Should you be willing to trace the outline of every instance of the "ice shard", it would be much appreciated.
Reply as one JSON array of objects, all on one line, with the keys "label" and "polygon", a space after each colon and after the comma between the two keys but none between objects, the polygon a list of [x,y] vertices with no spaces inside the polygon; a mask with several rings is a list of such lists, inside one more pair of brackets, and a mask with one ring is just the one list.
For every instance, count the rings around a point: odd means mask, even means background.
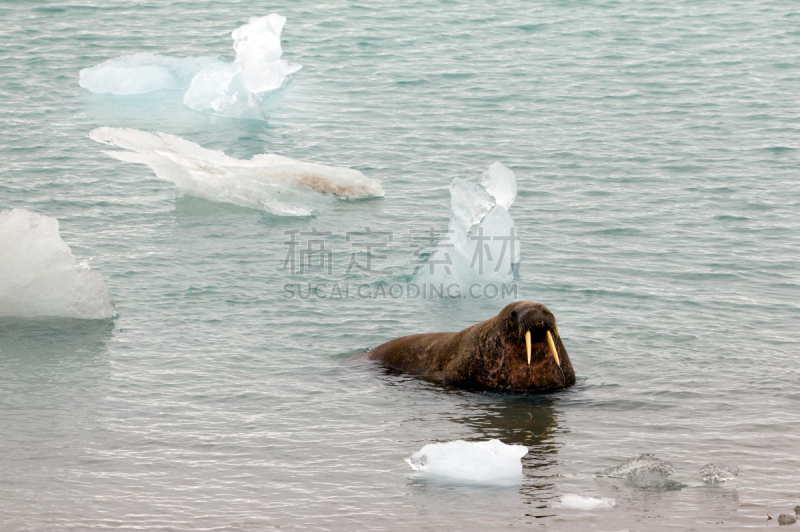
[{"label": "ice shard", "polygon": [[496,161],[482,176],[477,185],[460,178],[454,178],[450,185],[451,201],[451,216],[448,228],[438,243],[430,252],[427,262],[420,267],[416,276],[416,282],[449,285],[453,283],[460,285],[463,291],[472,282],[510,282],[513,278],[513,265],[520,262],[519,239],[514,222],[508,211],[516,198],[517,190],[516,177],[512,171]]}]

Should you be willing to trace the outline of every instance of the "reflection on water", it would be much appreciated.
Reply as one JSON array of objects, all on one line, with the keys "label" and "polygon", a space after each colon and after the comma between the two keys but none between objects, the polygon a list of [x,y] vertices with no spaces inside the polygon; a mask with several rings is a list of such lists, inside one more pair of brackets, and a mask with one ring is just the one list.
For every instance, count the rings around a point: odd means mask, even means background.
[{"label": "reflection on water", "polygon": [[[30,319],[2,318],[0,323],[0,400],[3,406],[0,421],[14,428],[14,435],[19,437],[16,443],[25,441],[27,432],[35,442],[44,432],[75,429],[69,423],[77,417],[85,421],[89,416],[86,412],[96,406],[108,379],[109,367],[106,358],[100,356],[114,329],[114,324],[111,320]],[[13,441],[5,440],[6,450],[15,446]],[[27,449],[22,443],[20,449]]]},{"label": "reflection on water", "polygon": [[555,406],[558,400],[556,396],[510,396],[499,394],[474,394],[474,407],[463,416],[453,416],[454,420],[473,428],[480,439],[496,438],[508,444],[525,445],[530,451],[522,460],[524,480],[519,490],[525,504],[534,506],[526,511],[526,516],[538,518],[549,516],[552,512],[549,507],[556,487],[552,480],[558,476],[552,472],[557,465],[559,443],[556,438],[558,423],[558,417]]},{"label": "reflection on water", "polygon": [[451,420],[462,424],[476,431],[475,439],[498,439],[507,444],[525,445],[532,451],[527,458],[532,454],[545,455],[556,453],[555,436],[558,420],[555,408],[559,395],[548,394],[527,396],[484,392],[475,392],[407,374],[386,366],[381,366],[381,379],[389,386],[417,386],[429,389],[458,399],[458,404],[463,408],[448,416]]},{"label": "reflection on water", "polygon": [[63,357],[67,356],[96,354],[103,349],[114,328],[114,322],[110,320],[83,320],[64,318],[38,318],[32,319],[10,318],[0,318],[0,360],[7,361],[17,359],[22,363],[41,364],[63,362]]},{"label": "reflection on water", "polygon": [[[109,388],[110,368],[106,348],[115,326],[113,321],[61,319],[4,319],[0,320],[0,430],[3,434],[0,450],[4,459],[0,474],[0,482],[8,488],[0,498],[0,506],[6,509],[23,508],[30,500],[28,485],[37,486],[37,498],[44,492],[66,493],[69,486],[81,482],[88,463],[99,463],[89,459],[91,448],[107,437],[108,431],[100,411]],[[26,528],[20,521],[9,529]]]},{"label": "reflection on water", "polygon": [[525,445],[540,454],[554,454],[556,450],[554,436],[557,425],[557,416],[554,408],[555,400],[549,396],[506,396],[499,394],[477,394],[476,411],[465,417],[453,417],[454,420],[472,427],[486,438],[502,439],[503,443]]}]

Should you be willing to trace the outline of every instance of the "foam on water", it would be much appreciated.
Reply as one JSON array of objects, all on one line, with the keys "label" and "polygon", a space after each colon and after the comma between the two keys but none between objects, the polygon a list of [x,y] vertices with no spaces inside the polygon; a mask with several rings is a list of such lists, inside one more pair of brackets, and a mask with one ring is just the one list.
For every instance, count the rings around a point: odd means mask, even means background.
[{"label": "foam on water", "polygon": [[90,132],[89,137],[96,141],[124,149],[129,151],[105,151],[109,155],[123,161],[146,164],[152,168],[158,177],[175,183],[179,193],[219,202],[224,202],[245,207],[261,209],[279,216],[312,216],[316,211],[308,204],[322,205],[322,195],[344,199],[357,199],[383,196],[384,192],[379,183],[356,170],[303,162],[273,154],[259,154],[248,160],[241,160],[230,157],[219,151],[207,149],[180,137],[163,133],[154,134],[133,129],[102,127]]},{"label": "foam on water", "polygon": [[586,510],[609,509],[616,506],[616,500],[609,498],[601,498],[585,497],[575,494],[567,494],[562,497],[560,503],[560,507],[571,509]]},{"label": "foam on water", "polygon": [[514,222],[508,212],[516,197],[517,185],[514,172],[496,161],[482,176],[478,185],[455,177],[450,185],[451,201],[451,218],[447,232],[430,254],[428,262],[418,273],[418,281],[440,284],[459,283],[463,286],[472,281],[495,282],[509,282],[513,277],[513,264],[519,263],[520,257],[519,243]]},{"label": "foam on water", "polygon": [[84,319],[104,319],[113,317],[114,311],[111,293],[104,282],[100,272],[90,270],[87,262],[80,263],[60,236],[58,220],[21,209],[0,211],[0,316],[33,317],[66,317]]},{"label": "foam on water", "polygon": [[505,444],[497,439],[487,441],[469,442],[460,440],[444,443],[428,444],[405,460],[415,471],[427,476],[440,477],[461,481],[488,484],[500,484],[517,483],[522,480],[522,469],[521,458],[527,454],[528,450],[525,446]]},{"label": "foam on water", "polygon": [[142,53],[117,57],[80,71],[79,84],[94,93],[125,95],[141,94],[164,89],[185,89],[184,104],[195,110],[226,116],[260,118],[258,106],[265,93],[281,87],[289,75],[301,69],[301,65],[293,64],[281,59],[282,53],[280,37],[286,18],[275,13],[262,17],[252,17],[249,22],[232,32],[236,57],[232,64],[216,57],[197,57],[175,58],[156,54]]}]

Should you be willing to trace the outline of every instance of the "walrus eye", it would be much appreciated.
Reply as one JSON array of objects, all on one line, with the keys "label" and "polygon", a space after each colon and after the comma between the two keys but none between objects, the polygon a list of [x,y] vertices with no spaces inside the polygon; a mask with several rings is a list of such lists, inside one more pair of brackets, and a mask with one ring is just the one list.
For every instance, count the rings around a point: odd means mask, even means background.
[{"label": "walrus eye", "polygon": [[516,321],[517,317],[517,313],[515,309],[514,311],[511,312],[511,318]]}]

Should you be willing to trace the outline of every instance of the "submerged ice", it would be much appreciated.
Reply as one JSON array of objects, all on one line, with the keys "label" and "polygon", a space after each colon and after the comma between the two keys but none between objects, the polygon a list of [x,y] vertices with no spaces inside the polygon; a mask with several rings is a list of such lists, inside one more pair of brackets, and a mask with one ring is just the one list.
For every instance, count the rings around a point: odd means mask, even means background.
[{"label": "submerged ice", "polygon": [[607,469],[600,473],[601,476],[623,479],[638,487],[647,488],[659,488],[671,486],[672,482],[667,478],[674,473],[674,468],[670,463],[658,458],[652,454],[644,453],[626,460],[619,465]]},{"label": "submerged ice", "polygon": [[721,483],[734,478],[738,476],[739,471],[738,467],[721,464],[709,463],[700,468],[698,475],[704,482],[711,484]]},{"label": "submerged ice", "polygon": [[616,504],[615,500],[610,498],[601,498],[585,497],[575,494],[566,494],[561,499],[560,504],[561,508],[584,510],[608,509],[613,508]]},{"label": "submerged ice", "polygon": [[496,161],[482,176],[478,185],[459,178],[454,178],[450,185],[451,201],[451,218],[447,231],[436,246],[431,250],[426,262],[417,273],[418,281],[447,285],[455,283],[463,286],[472,281],[493,282],[509,282],[513,277],[513,265],[519,263],[520,257],[519,241],[514,222],[507,211],[516,199],[517,184],[514,172]]},{"label": "submerged ice", "polygon": [[100,272],[90,270],[87,262],[79,263],[59,234],[59,224],[56,219],[20,209],[0,211],[0,316],[31,317],[64,317],[84,319],[104,319],[113,317],[114,311],[111,294]]},{"label": "submerged ice", "polygon": [[176,58],[156,54],[142,53],[118,57],[80,71],[80,85],[94,93],[125,95],[142,94],[158,90],[171,89],[185,90],[183,103],[192,109],[232,117],[251,116],[266,92],[280,88],[288,77],[303,67],[283,60],[280,36],[287,18],[274,13],[263,17],[252,17],[249,22],[231,33],[236,59],[231,63],[217,57],[198,57]]},{"label": "submerged ice", "polygon": [[145,164],[151,167],[158,177],[175,183],[178,193],[218,202],[225,202],[244,207],[261,209],[279,216],[309,216],[315,214],[314,204],[319,204],[323,195],[345,199],[357,199],[383,196],[384,192],[377,180],[369,178],[357,170],[303,162],[273,154],[259,154],[248,160],[238,160],[219,151],[207,149],[180,137],[163,133],[154,134],[134,129],[102,127],[91,131],[89,135],[93,140],[126,150],[103,152],[122,161]]},{"label": "submerged ice", "polygon": [[487,441],[477,442],[454,441],[445,443],[428,444],[405,460],[413,470],[427,476],[444,478],[461,481],[488,484],[501,484],[516,483],[522,480],[522,469],[521,458],[527,454],[528,450],[525,446],[504,444],[497,439]]}]

